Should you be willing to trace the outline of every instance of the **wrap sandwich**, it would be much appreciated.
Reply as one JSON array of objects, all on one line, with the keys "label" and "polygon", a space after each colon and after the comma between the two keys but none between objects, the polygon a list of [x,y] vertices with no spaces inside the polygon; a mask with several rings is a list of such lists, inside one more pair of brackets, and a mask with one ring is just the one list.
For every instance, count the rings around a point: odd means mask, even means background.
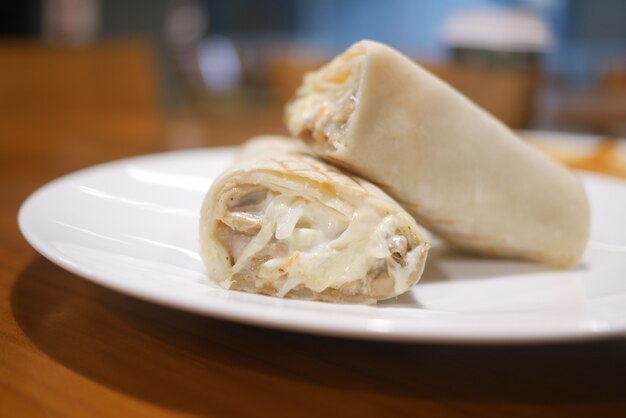
[{"label": "wrap sandwich", "polygon": [[362,41],[355,44],[324,67],[305,76],[304,82],[286,108],[286,123],[291,134],[304,140],[316,154],[380,186],[406,208],[422,225],[456,246],[480,254],[523,258],[545,262],[558,266],[571,266],[577,263],[585,247],[589,229],[589,207],[583,184],[576,175],[532,148],[500,122],[442,81],[390,47],[371,41]]},{"label": "wrap sandwich", "polygon": [[203,202],[200,219],[200,252],[210,277],[224,288],[276,296],[339,302],[359,302],[370,303],[399,295],[413,286],[421,276],[430,245],[425,241],[415,220],[392,199],[377,187],[368,182],[348,174],[313,157],[304,145],[292,139],[265,136],[253,139],[243,146],[239,160],[213,183]]}]

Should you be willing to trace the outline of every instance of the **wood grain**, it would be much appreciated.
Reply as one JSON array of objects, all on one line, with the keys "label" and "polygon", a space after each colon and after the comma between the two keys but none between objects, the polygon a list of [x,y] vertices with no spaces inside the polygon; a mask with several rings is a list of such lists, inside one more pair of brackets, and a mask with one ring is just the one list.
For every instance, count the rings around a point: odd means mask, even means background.
[{"label": "wood grain", "polygon": [[189,114],[163,116],[158,109],[132,109],[123,113],[71,110],[51,116],[27,105],[20,113],[0,114],[0,363],[0,417],[162,417],[183,416],[236,417],[262,416],[283,417],[378,417],[382,416],[501,417],[626,417],[626,340],[578,344],[519,347],[477,347],[393,344],[328,338],[262,329],[188,314],[130,298],[79,278],[37,255],[21,237],[15,221],[20,203],[39,185],[71,170],[122,157],[183,147],[233,144],[259,132],[281,132],[280,109],[241,109],[233,113],[199,117]]}]

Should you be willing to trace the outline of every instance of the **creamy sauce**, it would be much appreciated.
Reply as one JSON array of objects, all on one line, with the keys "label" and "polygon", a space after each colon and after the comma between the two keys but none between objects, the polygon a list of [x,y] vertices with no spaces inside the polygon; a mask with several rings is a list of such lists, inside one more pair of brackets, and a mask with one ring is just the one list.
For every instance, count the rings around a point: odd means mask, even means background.
[{"label": "creamy sauce", "polygon": [[289,105],[287,109],[287,127],[294,136],[309,137],[319,144],[332,146],[336,151],[346,146],[343,140],[343,133],[357,104],[358,98],[357,93],[365,57],[358,50],[353,53],[342,55],[320,70],[307,74],[303,84],[298,91],[295,98]]},{"label": "creamy sauce", "polygon": [[346,283],[366,278],[373,269],[384,268],[386,261],[389,275],[394,281],[395,293],[401,293],[410,287],[410,276],[417,266],[424,249],[418,246],[407,253],[402,263],[393,260],[389,247],[390,238],[394,236],[398,227],[397,219],[392,215],[382,216],[372,208],[362,207],[355,211],[350,218],[338,213],[333,213],[313,202],[304,201],[301,197],[270,192],[265,212],[262,216],[260,230],[241,252],[233,268],[233,274],[248,266],[252,257],[263,249],[273,238],[288,246],[287,256],[269,259],[259,266],[256,274],[261,286],[265,284],[273,285],[283,283],[277,295],[282,296],[300,284],[316,292],[321,292],[330,287],[337,288]]}]

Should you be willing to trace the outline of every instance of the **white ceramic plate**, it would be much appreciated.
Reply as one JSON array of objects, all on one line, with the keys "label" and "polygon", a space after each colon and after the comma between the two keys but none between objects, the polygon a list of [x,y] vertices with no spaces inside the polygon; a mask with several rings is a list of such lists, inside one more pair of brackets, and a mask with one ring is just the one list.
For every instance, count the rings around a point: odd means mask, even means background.
[{"label": "white ceramic plate", "polygon": [[528,343],[592,339],[626,334],[626,182],[602,176],[586,175],[585,180],[592,204],[592,237],[581,268],[569,271],[552,270],[532,263],[474,258],[454,252],[441,245],[434,245],[424,277],[414,290],[396,299],[374,306],[346,305],[281,299],[220,289],[207,278],[197,251],[197,222],[200,203],[213,178],[230,164],[235,154],[235,148],[175,152],[123,160],[86,169],[55,180],[35,192],[23,205],[19,214],[19,225],[27,240],[44,256],[70,271],[102,285],[142,299],[200,314],[262,326],[313,333],[369,339],[450,343]]}]

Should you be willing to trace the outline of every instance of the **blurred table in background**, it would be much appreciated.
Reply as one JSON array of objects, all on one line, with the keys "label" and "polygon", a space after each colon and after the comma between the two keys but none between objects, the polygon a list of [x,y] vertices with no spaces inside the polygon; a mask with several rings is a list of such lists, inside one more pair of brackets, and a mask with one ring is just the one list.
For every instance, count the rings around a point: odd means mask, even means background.
[{"label": "blurred table in background", "polygon": [[560,80],[554,80],[553,86],[547,89],[545,96],[549,104],[543,112],[542,118],[549,120],[551,125],[570,130],[596,133],[611,136],[626,137],[626,69],[619,66],[614,69],[609,69],[601,74],[599,82],[592,88],[572,89]]},{"label": "blurred table in background", "polygon": [[15,221],[21,202],[40,185],[73,170],[127,156],[191,147],[236,144],[258,133],[283,132],[281,108],[252,106],[202,113],[189,110],[171,114],[160,109],[154,71],[148,63],[149,50],[137,44],[108,46],[92,51],[47,51],[34,44],[16,49],[15,44],[3,44],[0,49],[0,234],[0,415],[8,417],[108,416],[153,417],[192,416],[379,417],[383,416],[492,417],[621,417],[626,416],[626,341],[520,347],[480,347],[412,345],[355,341],[266,330],[193,315],[133,299],[84,280],[42,258],[22,239]]},{"label": "blurred table in background", "polygon": [[618,135],[622,136],[626,135],[626,91],[622,92],[592,92],[566,95],[561,105],[557,110],[554,118],[556,122],[564,125],[603,133],[607,135]]}]

